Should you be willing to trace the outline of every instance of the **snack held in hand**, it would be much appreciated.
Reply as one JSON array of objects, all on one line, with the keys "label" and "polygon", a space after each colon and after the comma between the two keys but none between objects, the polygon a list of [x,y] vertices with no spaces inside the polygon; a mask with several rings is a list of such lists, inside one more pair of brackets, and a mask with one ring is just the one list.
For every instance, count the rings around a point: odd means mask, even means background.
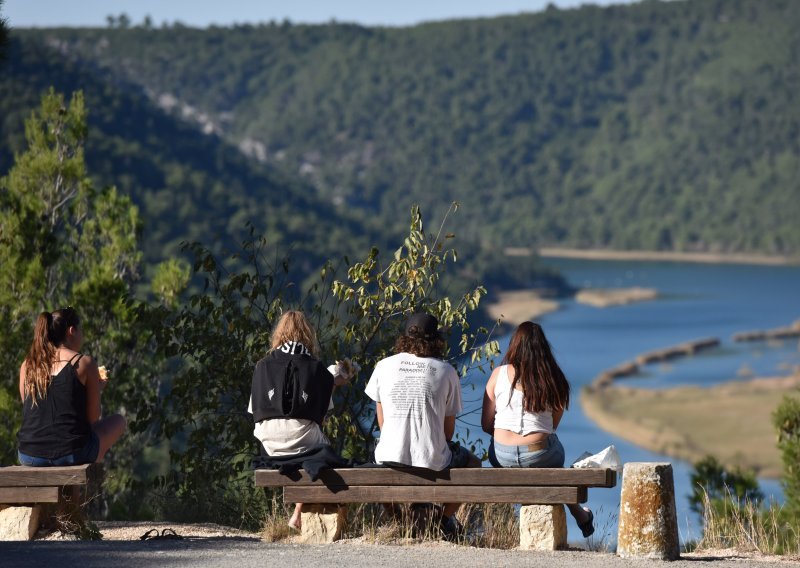
[{"label": "snack held in hand", "polygon": [[109,376],[107,370],[105,366],[99,366],[98,369],[100,376],[101,380],[105,381],[108,380]]}]

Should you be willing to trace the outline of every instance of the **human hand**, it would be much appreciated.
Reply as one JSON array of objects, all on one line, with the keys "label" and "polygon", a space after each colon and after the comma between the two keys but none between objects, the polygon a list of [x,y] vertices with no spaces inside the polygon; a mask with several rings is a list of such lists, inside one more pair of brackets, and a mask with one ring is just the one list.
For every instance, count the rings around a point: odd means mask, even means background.
[{"label": "human hand", "polygon": [[336,362],[334,376],[334,381],[337,386],[340,386],[350,381],[360,370],[360,366],[348,358]]}]

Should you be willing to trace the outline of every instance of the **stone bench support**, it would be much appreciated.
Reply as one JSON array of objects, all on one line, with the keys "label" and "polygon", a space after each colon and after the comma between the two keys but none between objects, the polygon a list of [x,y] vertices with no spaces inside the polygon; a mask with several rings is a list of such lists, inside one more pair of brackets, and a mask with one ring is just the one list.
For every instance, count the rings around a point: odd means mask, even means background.
[{"label": "stone bench support", "polygon": [[526,505],[520,507],[520,548],[524,550],[551,551],[567,548],[567,528],[565,511],[563,505]]},{"label": "stone bench support", "polygon": [[31,506],[8,506],[0,505],[0,541],[23,541],[32,540],[39,526],[41,507],[37,505]]},{"label": "stone bench support", "polygon": [[324,544],[333,542],[340,539],[346,527],[347,507],[334,504],[304,504],[301,511],[301,538],[304,543],[313,544]]}]

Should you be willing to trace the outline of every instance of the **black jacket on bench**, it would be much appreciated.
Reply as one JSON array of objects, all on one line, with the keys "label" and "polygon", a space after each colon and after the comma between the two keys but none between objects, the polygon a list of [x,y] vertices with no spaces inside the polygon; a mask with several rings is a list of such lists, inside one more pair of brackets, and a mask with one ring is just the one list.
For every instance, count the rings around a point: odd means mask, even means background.
[{"label": "black jacket on bench", "polygon": [[319,476],[319,472],[324,469],[350,467],[355,464],[351,461],[346,460],[340,456],[328,444],[302,453],[289,456],[268,456],[263,453],[253,461],[253,469],[277,469],[281,474],[289,476],[302,469],[307,473],[312,481],[316,481]]},{"label": "black jacket on bench", "polygon": [[312,356],[302,344],[289,342],[274,350],[256,364],[252,382],[252,394],[253,416],[255,422],[278,418],[309,419],[321,425],[329,406],[334,383],[333,377],[323,364]]}]

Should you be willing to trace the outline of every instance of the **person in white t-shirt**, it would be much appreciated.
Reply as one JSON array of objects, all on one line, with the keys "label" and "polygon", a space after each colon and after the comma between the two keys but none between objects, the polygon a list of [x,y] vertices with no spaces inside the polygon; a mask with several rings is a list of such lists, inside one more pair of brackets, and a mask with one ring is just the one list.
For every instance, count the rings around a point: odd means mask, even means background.
[{"label": "person in white t-shirt", "polygon": [[[410,466],[440,471],[455,467],[480,467],[481,461],[467,449],[452,441],[456,416],[462,409],[462,399],[459,378],[454,368],[441,359],[444,352],[445,342],[438,330],[438,319],[424,312],[411,315],[406,325],[404,334],[397,339],[394,350],[396,354],[378,362],[366,387],[366,394],[375,401],[378,425],[381,435],[375,450],[375,463],[391,466]],[[460,504],[448,503],[443,506],[442,527],[446,535],[459,529],[454,515]]]}]

